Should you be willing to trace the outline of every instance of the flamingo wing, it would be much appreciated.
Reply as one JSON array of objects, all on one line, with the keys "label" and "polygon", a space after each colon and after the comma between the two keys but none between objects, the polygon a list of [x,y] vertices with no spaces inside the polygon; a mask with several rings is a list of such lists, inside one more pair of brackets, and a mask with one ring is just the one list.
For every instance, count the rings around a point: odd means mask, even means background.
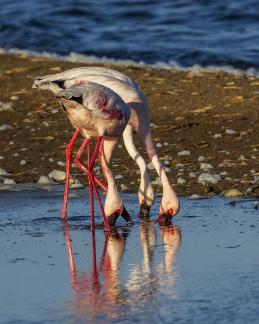
[{"label": "flamingo wing", "polygon": [[127,110],[124,102],[116,93],[107,87],[101,85],[93,82],[88,82],[90,83],[74,85],[66,89],[62,90],[58,92],[57,97],[61,97],[78,102],[80,104],[86,109],[90,110],[96,117],[104,119],[116,119],[121,120],[123,117],[128,118],[127,114]]}]

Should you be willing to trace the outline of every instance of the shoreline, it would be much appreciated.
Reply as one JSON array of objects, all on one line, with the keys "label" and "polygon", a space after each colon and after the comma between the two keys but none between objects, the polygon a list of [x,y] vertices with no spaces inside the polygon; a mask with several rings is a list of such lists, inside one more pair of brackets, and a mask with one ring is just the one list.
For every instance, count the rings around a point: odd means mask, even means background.
[{"label": "shoreline", "polygon": [[[180,196],[222,194],[225,190],[236,189],[244,196],[259,196],[259,164],[258,160],[259,144],[258,130],[259,122],[259,79],[252,75],[240,74],[216,70],[199,70],[195,71],[119,65],[103,64],[98,65],[116,69],[130,76],[139,83],[149,102],[153,139],[156,143],[158,154],[165,165],[169,179]],[[73,67],[96,64],[76,63],[43,57],[1,53],[0,58],[0,167],[10,174],[9,176],[0,176],[0,184],[5,178],[12,179],[17,183],[36,183],[42,175],[46,176],[55,169],[64,171],[65,147],[73,130],[51,93],[30,88],[33,78],[38,75],[53,74]],[[122,142],[114,157],[114,172],[118,186],[123,192],[136,192],[139,181],[138,168],[128,156]],[[161,186],[150,164],[149,166],[156,193],[161,191]],[[87,181],[77,168],[72,168],[73,177],[85,185]],[[148,161],[142,147],[137,139],[137,147]]]}]

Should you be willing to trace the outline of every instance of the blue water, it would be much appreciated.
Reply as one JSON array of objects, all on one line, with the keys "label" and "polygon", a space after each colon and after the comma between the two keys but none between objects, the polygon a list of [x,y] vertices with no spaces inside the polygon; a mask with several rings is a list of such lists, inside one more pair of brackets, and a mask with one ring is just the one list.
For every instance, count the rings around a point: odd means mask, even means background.
[{"label": "blue water", "polygon": [[99,58],[105,57],[109,58],[139,61],[151,64],[162,62],[172,65],[179,65],[187,67],[197,64],[205,67],[210,66],[229,66],[241,69],[259,68],[259,2],[255,0],[230,0],[226,1],[212,0],[127,0],[123,1],[115,0],[98,1],[94,0],[38,0],[0,0],[0,47],[7,49],[17,48],[40,52],[45,51],[66,55],[73,52],[89,55],[94,55]]},{"label": "blue water", "polygon": [[[258,323],[259,315],[259,278],[258,274],[259,260],[258,256],[259,232],[258,202],[254,200],[237,200],[233,202],[218,197],[209,199],[192,200],[182,197],[182,209],[171,227],[161,227],[156,223],[149,221],[140,221],[137,217],[137,195],[125,194],[122,197],[135,222],[134,226],[127,226],[121,221],[116,231],[106,238],[103,231],[99,226],[95,232],[95,242],[91,234],[88,203],[89,197],[86,191],[75,191],[69,205],[69,222],[64,226],[59,218],[60,207],[62,199],[62,187],[60,190],[51,192],[40,191],[0,192],[0,231],[1,235],[0,282],[0,323],[19,323],[23,324],[48,323],[201,323],[211,324],[226,323],[232,324]],[[158,198],[152,210],[152,219],[154,219],[159,206]],[[96,223],[102,222],[97,210]]]}]

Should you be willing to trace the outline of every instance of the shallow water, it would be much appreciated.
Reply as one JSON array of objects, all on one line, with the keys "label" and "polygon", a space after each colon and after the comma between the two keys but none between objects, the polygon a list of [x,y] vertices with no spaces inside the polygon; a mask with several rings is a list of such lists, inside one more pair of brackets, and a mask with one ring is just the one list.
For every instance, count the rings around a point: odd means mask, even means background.
[{"label": "shallow water", "polygon": [[[166,229],[151,221],[141,221],[136,218],[137,210],[137,200],[135,195],[124,193],[123,198],[128,209],[136,221],[133,226],[127,226],[121,221],[116,232],[106,237],[101,226],[97,226],[94,241],[89,228],[90,221],[88,208],[86,204],[88,197],[86,191],[74,191],[70,204],[68,225],[62,225],[59,219],[59,213],[63,190],[59,188],[52,192],[40,191],[0,192],[1,269],[0,286],[0,323],[94,323],[130,323],[134,322],[173,323],[258,323],[259,313],[259,278],[258,274],[259,260],[258,256],[259,228],[258,202],[254,200],[237,200],[232,202],[221,198],[191,200],[187,198],[182,199],[182,209],[173,226]],[[100,212],[96,211],[96,223],[101,224]],[[153,210],[153,220],[159,203],[158,198]]]},{"label": "shallow water", "polygon": [[0,47],[7,49],[14,48],[31,50],[40,52],[47,51],[64,55],[73,52],[88,55],[94,55],[99,58],[104,57],[116,59],[127,59],[149,63],[165,62],[171,65],[179,64],[186,67],[199,64],[205,67],[212,65],[217,66],[231,66],[242,69],[254,68],[259,69],[259,39],[259,4],[257,0],[248,0],[244,1],[236,0],[223,1],[213,0],[162,0],[127,0],[123,2],[116,0],[95,1],[91,0],[63,0],[62,2],[55,0],[36,1],[32,0],[1,0],[0,23]]}]

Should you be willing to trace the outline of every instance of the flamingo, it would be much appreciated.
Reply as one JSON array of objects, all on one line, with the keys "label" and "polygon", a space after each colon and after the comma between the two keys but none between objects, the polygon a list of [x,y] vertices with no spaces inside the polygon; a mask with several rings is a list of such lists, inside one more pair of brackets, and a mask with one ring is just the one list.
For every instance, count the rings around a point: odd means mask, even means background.
[{"label": "flamingo", "polygon": [[[159,160],[151,135],[150,123],[147,100],[136,82],[124,74],[120,72],[102,67],[81,67],[68,70],[57,74],[38,77],[35,81],[33,87],[51,90],[54,94],[61,90],[76,84],[83,84],[89,82],[93,82],[104,85],[111,89],[121,97],[131,110],[131,115],[128,124],[123,133],[123,138],[125,146],[129,154],[139,167],[141,178],[138,193],[138,197],[140,208],[139,217],[149,217],[150,209],[154,202],[154,191],[150,179],[146,163],[135,147],[133,140],[133,130],[135,130],[140,138],[145,147],[150,160],[151,160],[162,184],[163,192],[159,212],[158,222],[163,223],[170,223],[173,216],[178,213],[180,206],[177,195],[170,183],[163,166]],[[104,147],[107,146],[104,139]]]},{"label": "flamingo", "polygon": [[[106,232],[109,231],[109,225],[114,225],[117,218],[124,208],[113,176],[112,167],[112,156],[114,151],[130,117],[130,110],[121,98],[112,90],[102,85],[91,82],[84,84],[74,85],[58,92],[56,96],[64,110],[72,125],[76,129],[75,134],[72,139],[72,145],[79,132],[83,135],[84,140],[76,155],[75,162],[82,171],[88,174],[89,190],[90,194],[91,228],[94,229],[94,209],[93,192],[95,192],[102,214]],[[101,154],[101,161],[102,167],[108,186],[104,207],[103,208],[99,194],[96,185],[97,180],[94,176],[94,164],[99,151]],[[88,148],[88,169],[81,163],[81,156],[87,144]],[[96,138],[97,142],[91,158],[91,140]],[[70,169],[71,160],[70,156],[71,142],[68,153],[67,169]],[[65,191],[68,189],[69,177],[69,171],[67,175]],[[104,138],[106,142],[106,146],[102,145]],[[62,217],[66,220],[66,212]]]}]

